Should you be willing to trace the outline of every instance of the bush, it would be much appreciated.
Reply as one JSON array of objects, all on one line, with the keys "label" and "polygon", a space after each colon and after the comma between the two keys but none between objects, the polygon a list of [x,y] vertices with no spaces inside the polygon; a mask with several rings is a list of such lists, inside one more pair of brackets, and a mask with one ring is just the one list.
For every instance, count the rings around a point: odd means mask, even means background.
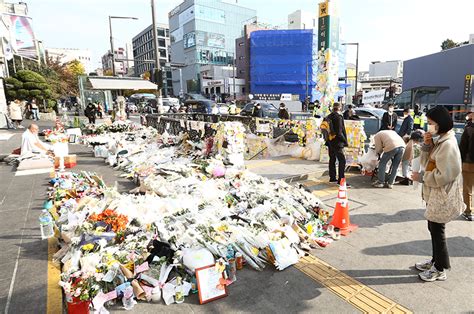
[{"label": "bush", "polygon": [[42,83],[46,83],[46,81],[44,78],[44,77],[37,73],[29,70],[19,70],[15,75],[16,78],[23,82],[31,82]]},{"label": "bush", "polygon": [[29,97],[29,91],[25,89],[18,89],[17,92],[17,97],[23,99],[25,99]]},{"label": "bush", "polygon": [[33,89],[29,91],[29,96],[33,98],[40,98],[41,95],[42,97],[42,91],[37,89]]},{"label": "bush", "polygon": [[17,79],[13,77],[10,77],[5,79],[5,83],[10,85],[14,86],[15,89],[21,89],[23,87],[23,83]]},{"label": "bush", "polygon": [[8,89],[7,88],[6,93],[8,99],[13,99],[17,98],[17,91],[13,89]]}]

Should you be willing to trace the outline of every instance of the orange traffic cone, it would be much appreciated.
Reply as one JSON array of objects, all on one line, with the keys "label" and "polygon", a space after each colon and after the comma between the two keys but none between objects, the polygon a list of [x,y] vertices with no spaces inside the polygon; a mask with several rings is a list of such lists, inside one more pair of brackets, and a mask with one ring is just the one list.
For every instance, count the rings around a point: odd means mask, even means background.
[{"label": "orange traffic cone", "polygon": [[333,215],[332,222],[331,220],[330,225],[332,225],[336,228],[339,228],[341,235],[345,236],[349,233],[357,229],[359,227],[356,225],[350,224],[349,209],[348,199],[347,194],[347,188],[345,179],[341,179],[341,183],[339,188],[338,197]]}]

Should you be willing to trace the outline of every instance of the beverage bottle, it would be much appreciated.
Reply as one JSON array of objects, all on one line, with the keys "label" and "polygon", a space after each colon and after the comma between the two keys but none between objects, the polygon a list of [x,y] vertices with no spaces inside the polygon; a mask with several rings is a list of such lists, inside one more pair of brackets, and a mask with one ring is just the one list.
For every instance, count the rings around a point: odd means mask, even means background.
[{"label": "beverage bottle", "polygon": [[44,209],[41,214],[39,218],[41,233],[42,240],[43,239],[45,239],[50,238],[54,236],[54,224],[53,219],[48,210]]},{"label": "beverage bottle", "polygon": [[184,290],[182,282],[182,279],[179,275],[176,279],[175,296],[175,302],[179,304],[184,302]]}]

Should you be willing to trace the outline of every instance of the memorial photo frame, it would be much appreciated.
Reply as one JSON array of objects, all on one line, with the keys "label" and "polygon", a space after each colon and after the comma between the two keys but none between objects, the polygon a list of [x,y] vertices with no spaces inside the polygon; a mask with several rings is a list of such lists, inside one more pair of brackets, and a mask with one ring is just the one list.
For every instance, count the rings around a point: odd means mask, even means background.
[{"label": "memorial photo frame", "polygon": [[[227,289],[226,285],[221,283],[224,279],[223,273],[216,270],[215,264],[207,266],[195,270],[200,304],[205,304],[213,301],[227,296]],[[219,285],[222,289],[218,288]]]}]

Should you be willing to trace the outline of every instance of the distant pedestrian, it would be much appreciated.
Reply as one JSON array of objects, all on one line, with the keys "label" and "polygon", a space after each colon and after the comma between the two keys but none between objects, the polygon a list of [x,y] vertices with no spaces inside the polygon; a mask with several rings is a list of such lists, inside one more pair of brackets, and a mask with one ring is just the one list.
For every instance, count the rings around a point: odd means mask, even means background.
[{"label": "distant pedestrian", "polygon": [[414,121],[414,130],[420,129],[424,130],[425,129],[426,119],[426,115],[421,111],[420,110],[420,105],[415,103],[413,115]]},{"label": "distant pedestrian", "polygon": [[[378,168],[378,180],[372,185],[377,188],[382,188],[384,187],[392,189],[396,178],[398,169],[404,153],[405,147],[405,142],[394,130],[384,130],[379,132],[374,136],[376,153],[381,154],[381,156]],[[390,160],[392,164],[388,179],[386,176],[387,165]]]},{"label": "distant pedestrian", "polygon": [[343,113],[344,120],[360,120],[360,117],[357,115],[356,114],[354,108],[353,110],[353,105],[348,105],[348,109]]},{"label": "distant pedestrian", "polygon": [[381,131],[386,130],[391,130],[395,131],[398,121],[398,117],[396,113],[394,111],[394,104],[389,104],[387,113],[385,112],[382,118],[382,122]]},{"label": "distant pedestrian", "polygon": [[[329,169],[330,183],[336,183],[340,184],[341,180],[345,178],[345,174],[346,160],[344,152],[344,148],[348,146],[347,137],[344,121],[341,111],[342,109],[340,103],[334,103],[332,113],[327,116],[327,120],[329,124],[330,128],[330,138],[327,143],[330,158],[329,163]],[[336,171],[336,160],[338,163],[338,178]]]},{"label": "distant pedestrian", "polygon": [[279,119],[288,120],[290,119],[290,116],[288,111],[284,103],[281,103],[279,109],[278,117]]},{"label": "distant pedestrian", "polygon": [[413,130],[414,122],[414,120],[412,116],[411,115],[411,111],[409,108],[405,108],[403,112],[404,118],[403,122],[398,133],[401,137],[410,136]]},{"label": "distant pedestrian", "polygon": [[103,117],[103,112],[104,110],[102,104],[99,102],[97,106],[97,110],[98,118],[102,119]]},{"label": "distant pedestrian", "polygon": [[260,103],[258,103],[255,105],[254,106],[252,114],[253,117],[262,118],[264,117],[264,115],[262,107]]},{"label": "distant pedestrian", "polygon": [[22,124],[21,123],[23,119],[22,108],[19,100],[15,98],[15,100],[9,103],[9,107],[8,109],[10,118],[14,124],[16,128],[23,128]]},{"label": "distant pedestrian", "polygon": [[95,124],[96,120],[96,116],[97,112],[96,107],[93,103],[89,103],[85,109],[84,114],[85,112],[85,115],[88,119],[89,120],[89,124]]},{"label": "distant pedestrian", "polygon": [[35,99],[34,98],[31,102],[31,108],[33,116],[33,120],[37,121],[41,120],[39,118],[39,109]]},{"label": "distant pedestrian", "polygon": [[474,180],[474,125],[473,121],[474,115],[474,111],[467,114],[466,118],[467,122],[461,139],[460,147],[461,155],[463,163],[462,165],[463,183],[463,196],[464,202],[467,207],[463,214],[464,218],[470,221],[473,221],[474,213],[474,202],[473,198]]},{"label": "distant pedestrian", "polygon": [[424,215],[428,222],[428,228],[431,235],[433,254],[430,260],[415,264],[416,269],[422,271],[418,276],[424,281],[447,280],[446,270],[450,268],[450,264],[445,232],[445,224],[458,217],[464,209],[464,205],[461,192],[462,166],[460,152],[453,128],[453,122],[450,114],[444,106],[437,106],[427,111],[428,125],[428,132],[425,133],[421,156],[421,165],[426,169],[423,175],[413,173],[413,180],[423,182],[422,196],[427,208]]}]

